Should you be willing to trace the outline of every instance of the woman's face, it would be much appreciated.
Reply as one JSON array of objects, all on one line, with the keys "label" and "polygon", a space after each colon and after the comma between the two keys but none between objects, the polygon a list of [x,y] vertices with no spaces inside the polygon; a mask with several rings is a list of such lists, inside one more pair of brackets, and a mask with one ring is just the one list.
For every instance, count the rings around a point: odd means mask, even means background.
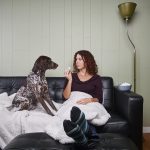
[{"label": "woman's face", "polygon": [[76,68],[80,70],[85,68],[84,60],[82,59],[81,55],[77,54],[76,59]]}]

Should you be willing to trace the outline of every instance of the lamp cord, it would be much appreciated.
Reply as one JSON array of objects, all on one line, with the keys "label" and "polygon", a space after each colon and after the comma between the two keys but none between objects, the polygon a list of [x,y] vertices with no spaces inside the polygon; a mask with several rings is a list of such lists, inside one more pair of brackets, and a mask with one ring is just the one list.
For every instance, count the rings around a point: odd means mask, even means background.
[{"label": "lamp cord", "polygon": [[128,31],[128,19],[127,18],[125,19],[126,23],[126,31],[128,39],[130,42],[134,49],[134,92],[136,92],[136,50],[135,46],[130,37]]},{"label": "lamp cord", "polygon": [[136,51],[135,46],[131,39],[129,35],[128,28],[128,19],[124,20],[126,21],[126,30],[127,36],[134,49],[134,53]]}]

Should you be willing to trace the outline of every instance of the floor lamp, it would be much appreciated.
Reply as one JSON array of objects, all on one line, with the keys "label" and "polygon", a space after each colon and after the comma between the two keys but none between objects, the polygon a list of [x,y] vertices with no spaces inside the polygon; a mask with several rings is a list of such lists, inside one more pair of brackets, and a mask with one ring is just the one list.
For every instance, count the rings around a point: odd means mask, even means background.
[{"label": "floor lamp", "polygon": [[126,25],[127,35],[128,39],[133,47],[134,51],[133,52],[134,56],[133,56],[134,58],[133,63],[134,73],[133,71],[134,83],[134,92],[136,92],[136,51],[135,46],[132,41],[129,35],[128,30],[128,23],[134,13],[135,9],[137,4],[132,2],[127,2],[123,3],[118,5],[118,6],[121,17],[125,20]]}]

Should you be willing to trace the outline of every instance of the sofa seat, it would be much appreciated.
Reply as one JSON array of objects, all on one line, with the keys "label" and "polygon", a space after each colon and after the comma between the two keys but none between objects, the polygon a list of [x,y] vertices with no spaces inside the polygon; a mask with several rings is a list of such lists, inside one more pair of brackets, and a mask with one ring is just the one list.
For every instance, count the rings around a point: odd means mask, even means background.
[{"label": "sofa seat", "polygon": [[[78,150],[79,148],[78,146],[78,148],[73,144],[61,144],[53,139],[45,133],[29,133],[27,134],[23,134],[18,136],[11,141],[3,150]],[[95,150],[137,150],[137,148],[135,144],[128,138],[119,134],[105,133],[101,133],[103,134],[99,134],[100,140],[97,142],[93,143],[93,145],[94,145],[92,149]]]},{"label": "sofa seat", "polygon": [[121,116],[118,114],[114,112],[109,112],[111,116],[111,117],[107,122],[105,125],[96,127],[98,133],[117,133],[122,134],[126,136],[127,136],[130,134],[128,133],[129,129],[129,125],[126,119]]}]

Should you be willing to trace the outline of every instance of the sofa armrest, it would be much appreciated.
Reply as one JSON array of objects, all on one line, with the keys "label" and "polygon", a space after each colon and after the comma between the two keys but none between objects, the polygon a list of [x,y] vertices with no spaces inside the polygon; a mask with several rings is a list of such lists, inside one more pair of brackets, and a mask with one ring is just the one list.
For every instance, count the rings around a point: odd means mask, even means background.
[{"label": "sofa armrest", "polygon": [[142,149],[143,131],[143,98],[142,96],[137,94],[133,92],[129,92],[119,91],[115,86],[114,91],[114,102],[116,111],[120,114],[125,118],[127,119],[129,126],[129,134],[130,138],[134,141],[140,150]]}]

